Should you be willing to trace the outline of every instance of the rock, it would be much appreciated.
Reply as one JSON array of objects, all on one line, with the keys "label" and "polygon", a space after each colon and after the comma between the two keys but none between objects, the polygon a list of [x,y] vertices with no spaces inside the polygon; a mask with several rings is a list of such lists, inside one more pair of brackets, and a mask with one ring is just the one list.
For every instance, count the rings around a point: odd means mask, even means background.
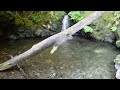
[{"label": "rock", "polygon": [[35,35],[37,36],[41,36],[40,35],[42,31],[43,30],[39,29],[35,31]]},{"label": "rock", "polygon": [[7,38],[14,40],[18,39],[18,37],[14,35],[11,35]]},{"label": "rock", "polygon": [[120,39],[120,25],[119,25],[115,33],[116,33],[116,35],[117,39]]},{"label": "rock", "polygon": [[115,64],[120,64],[120,54],[118,55],[117,56],[114,60]]},{"label": "rock", "polygon": [[118,69],[116,73],[116,79],[120,79],[120,69]]},{"label": "rock", "polygon": [[105,37],[104,41],[107,42],[113,43],[112,42],[114,41],[110,38],[112,37]]},{"label": "rock", "polygon": [[115,66],[116,71],[117,70],[115,78],[116,77],[118,79],[120,79],[120,54],[118,55],[117,56],[114,60]]},{"label": "rock", "polygon": [[116,43],[116,45],[119,49],[120,47],[120,40],[117,40]]},{"label": "rock", "polygon": [[92,23],[91,24],[90,26],[94,29],[92,33],[91,34],[92,37],[98,40],[104,41],[107,42],[114,43],[116,39],[117,36],[120,37],[120,27],[118,28],[119,29],[114,32],[111,30],[112,25],[113,27],[113,23],[114,21],[110,18],[114,18],[115,17],[113,13],[114,12],[108,12],[104,14],[100,17],[100,18],[96,20]]},{"label": "rock", "polygon": [[53,24],[52,27],[52,29],[57,29],[57,25],[55,24]]},{"label": "rock", "polygon": [[116,70],[120,69],[120,64],[115,64],[115,68]]},{"label": "rock", "polygon": [[36,76],[40,76],[40,73],[35,73]]},{"label": "rock", "polygon": [[[43,24],[43,26],[41,25],[39,28],[38,24],[35,25],[31,27],[27,28],[21,25],[22,26],[17,27],[17,31],[14,33],[12,33],[10,37],[9,38],[9,39],[13,39],[13,40],[25,38],[36,37],[40,37],[38,36],[43,37],[48,37],[57,33],[60,32],[60,29],[62,25],[61,26],[62,22],[61,24],[62,21],[62,18],[65,12],[63,12],[55,11],[54,14],[54,18],[53,16],[50,20],[50,22],[46,23]],[[2,34],[1,32],[0,34]]]}]

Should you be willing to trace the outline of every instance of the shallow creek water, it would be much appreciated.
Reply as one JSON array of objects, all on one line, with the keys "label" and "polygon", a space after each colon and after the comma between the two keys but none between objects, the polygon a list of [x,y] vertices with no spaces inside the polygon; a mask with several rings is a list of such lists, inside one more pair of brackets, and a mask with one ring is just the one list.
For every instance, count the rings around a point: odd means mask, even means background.
[{"label": "shallow creek water", "polygon": [[[57,51],[53,54],[51,56],[50,52],[52,48],[53,47],[50,47],[42,52],[20,63],[20,67],[24,70],[25,75],[32,79],[115,79],[115,70],[113,61],[114,59],[120,52],[116,47],[110,44],[97,41],[93,41],[82,38],[76,37],[75,37],[72,39],[67,41],[59,47]],[[10,57],[9,55],[15,56],[20,54],[32,47],[32,45],[33,45],[41,41],[41,39],[37,38],[33,38],[35,39],[28,39],[13,41],[4,41],[0,42],[0,63],[1,63],[9,59]],[[20,71],[17,67],[14,67],[10,69],[2,72],[0,72],[0,78],[3,79],[22,79],[26,78]]]}]

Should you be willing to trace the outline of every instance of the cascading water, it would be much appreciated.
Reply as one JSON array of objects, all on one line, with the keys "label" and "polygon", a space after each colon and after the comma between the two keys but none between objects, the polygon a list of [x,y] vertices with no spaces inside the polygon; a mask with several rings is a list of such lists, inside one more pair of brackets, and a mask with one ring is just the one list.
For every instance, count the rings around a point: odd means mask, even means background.
[{"label": "cascading water", "polygon": [[70,19],[68,15],[65,15],[62,22],[62,31],[68,28],[69,28],[69,23]]},{"label": "cascading water", "polygon": [[[63,31],[68,28],[70,27],[70,17],[67,15],[65,15],[62,22],[62,30],[60,31]],[[68,39],[72,39],[73,37],[72,36]]]}]

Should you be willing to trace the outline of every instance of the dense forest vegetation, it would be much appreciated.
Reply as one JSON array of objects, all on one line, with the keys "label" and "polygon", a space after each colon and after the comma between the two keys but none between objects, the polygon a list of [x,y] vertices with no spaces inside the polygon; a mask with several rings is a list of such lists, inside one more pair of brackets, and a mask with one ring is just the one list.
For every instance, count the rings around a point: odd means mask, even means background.
[{"label": "dense forest vegetation", "polygon": [[[1,11],[0,14],[1,17],[0,22],[1,22],[0,25],[2,26],[0,30],[0,36],[2,37],[9,36],[12,34],[16,34],[14,35],[18,36],[22,38],[23,37],[27,37],[42,36],[42,37],[44,36],[48,36],[52,35],[56,32],[59,32],[60,30],[56,28],[60,28],[61,26],[61,21],[64,14],[64,12],[56,11]],[[17,37],[13,36],[13,37],[11,36],[11,38],[13,38],[17,39]],[[6,26],[6,25],[9,27],[8,29]],[[39,29],[41,30],[38,30]],[[57,31],[54,31],[55,30]],[[28,33],[30,34],[27,34]]]},{"label": "dense forest vegetation", "polygon": [[[64,15],[67,13],[63,11],[0,11],[0,27],[1,25],[0,32],[0,38],[8,38],[15,39],[27,37],[32,37],[39,36],[43,37],[47,36],[47,37],[57,33],[61,31],[62,20]],[[85,36],[85,35],[91,37],[90,36],[96,39],[103,41],[107,41],[111,43],[116,42],[116,44],[119,48],[120,47],[119,42],[120,42],[119,40],[120,36],[119,32],[120,12],[118,11],[108,11],[108,12],[102,15],[102,17],[92,23],[88,26],[84,27],[83,31],[79,32],[81,33]],[[85,18],[93,12],[91,11],[69,11],[68,15],[69,15],[71,19],[74,24],[80,21]],[[84,35],[84,33],[88,33],[86,34]]]}]

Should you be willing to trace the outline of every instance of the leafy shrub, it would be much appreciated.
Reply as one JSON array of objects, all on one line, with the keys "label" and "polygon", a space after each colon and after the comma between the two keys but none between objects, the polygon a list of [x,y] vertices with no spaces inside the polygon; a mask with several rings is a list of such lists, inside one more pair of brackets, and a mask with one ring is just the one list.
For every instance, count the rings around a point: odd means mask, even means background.
[{"label": "leafy shrub", "polygon": [[[87,13],[83,15],[82,13],[84,12],[81,11],[72,11],[67,14],[71,17],[71,19],[77,22],[80,21],[85,17],[91,13],[89,12],[87,12]],[[90,32],[91,34],[93,32],[93,28],[92,28],[89,26],[85,26],[84,29],[85,34],[86,33]]]},{"label": "leafy shrub", "polygon": [[88,32],[92,33],[93,32],[93,28],[90,27],[90,26],[86,26],[83,28],[86,34]]},{"label": "leafy shrub", "polygon": [[81,11],[72,11],[67,14],[71,17],[71,19],[77,22],[82,20],[83,18],[83,17],[80,12]]},{"label": "leafy shrub", "polygon": [[114,26],[110,29],[114,32],[118,29],[116,28],[118,27]]}]

